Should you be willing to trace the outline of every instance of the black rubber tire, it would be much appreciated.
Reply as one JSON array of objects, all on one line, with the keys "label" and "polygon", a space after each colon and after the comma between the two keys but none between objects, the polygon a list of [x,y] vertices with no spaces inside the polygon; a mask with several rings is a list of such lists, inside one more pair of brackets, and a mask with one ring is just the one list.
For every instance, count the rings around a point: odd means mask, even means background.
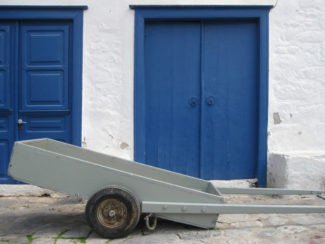
[{"label": "black rubber tire", "polygon": [[[109,186],[101,190],[96,193],[91,197],[87,203],[86,208],[86,213],[87,221],[90,226],[96,233],[105,238],[111,239],[124,237],[131,233],[137,225],[139,221],[141,213],[140,205],[136,197],[123,187],[117,186]],[[126,209],[126,213],[124,219],[120,225],[116,227],[110,225],[106,223],[102,223],[104,218],[108,218],[108,222],[110,220],[110,216],[101,217],[103,216],[98,217],[98,213],[104,214],[104,209],[101,208],[105,202],[112,201],[120,203],[119,205],[123,207],[123,214]]]}]

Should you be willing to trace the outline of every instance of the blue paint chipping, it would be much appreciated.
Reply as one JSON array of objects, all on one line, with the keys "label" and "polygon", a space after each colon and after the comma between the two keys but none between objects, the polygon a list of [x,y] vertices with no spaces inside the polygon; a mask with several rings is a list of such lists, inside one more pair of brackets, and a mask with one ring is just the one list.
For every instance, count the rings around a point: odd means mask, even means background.
[{"label": "blue paint chipping", "polygon": [[139,7],[135,6],[135,101],[134,114],[135,132],[135,160],[167,169],[206,179],[236,179],[257,177],[259,186],[266,186],[268,75],[268,13],[270,6],[249,8],[234,7],[212,8]]},{"label": "blue paint chipping", "polygon": [[[9,158],[14,141],[46,137],[71,143],[77,145],[81,145],[81,96],[82,82],[81,78],[82,70],[82,39],[83,11],[86,6],[69,6],[65,7],[53,6],[0,6],[0,49],[5,51],[0,53],[0,90],[5,94],[0,94],[0,184],[7,184],[20,183],[7,176]],[[20,126],[16,123],[20,118],[25,123]]]}]

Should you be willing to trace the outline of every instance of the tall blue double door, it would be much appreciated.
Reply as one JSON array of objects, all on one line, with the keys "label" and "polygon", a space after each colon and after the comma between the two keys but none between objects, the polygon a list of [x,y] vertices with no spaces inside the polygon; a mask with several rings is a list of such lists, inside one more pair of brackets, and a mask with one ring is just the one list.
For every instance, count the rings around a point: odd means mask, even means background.
[{"label": "tall blue double door", "polygon": [[255,178],[257,173],[258,119],[258,72],[259,58],[258,24],[255,20],[243,19],[226,19],[211,21],[151,21],[145,23],[144,52],[145,69],[143,94],[145,101],[144,113],[145,119],[145,131],[137,133],[144,133],[144,162],[151,165],[205,179],[230,179]]},{"label": "tall blue double door", "polygon": [[5,183],[17,183],[7,176],[8,163],[14,141],[46,137],[67,142],[72,142],[71,127],[71,94],[72,90],[71,57],[71,23],[67,21],[58,22],[44,21],[1,21],[0,24],[0,184]]}]

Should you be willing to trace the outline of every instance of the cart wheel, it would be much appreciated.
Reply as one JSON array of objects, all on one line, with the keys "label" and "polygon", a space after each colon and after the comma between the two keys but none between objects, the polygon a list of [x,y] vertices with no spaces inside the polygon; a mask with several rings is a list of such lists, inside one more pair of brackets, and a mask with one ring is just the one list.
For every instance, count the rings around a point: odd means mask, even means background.
[{"label": "cart wheel", "polygon": [[129,192],[125,189],[121,187],[117,186],[109,186],[109,187],[99,191],[92,196],[88,202],[86,206],[86,215],[89,225],[93,228],[96,233],[105,238],[113,239],[114,238],[118,238],[126,236],[135,228],[139,221],[140,215],[140,205],[136,198]]}]

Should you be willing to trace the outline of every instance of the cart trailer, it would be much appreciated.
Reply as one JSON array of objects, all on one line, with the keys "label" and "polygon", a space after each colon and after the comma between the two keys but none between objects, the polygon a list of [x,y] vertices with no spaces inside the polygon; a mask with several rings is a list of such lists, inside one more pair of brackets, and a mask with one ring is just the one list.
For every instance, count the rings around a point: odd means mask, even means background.
[{"label": "cart trailer", "polygon": [[89,225],[100,235],[106,238],[116,238],[128,235],[138,223],[141,214],[146,214],[145,223],[149,229],[154,229],[157,217],[207,229],[215,228],[216,222],[219,214],[270,213],[325,213],[325,206],[259,205],[229,204],[224,203],[222,194],[275,194],[279,195],[302,194],[322,194],[323,192],[317,191],[252,188],[253,189],[227,188],[215,187],[211,182],[139,163],[115,157],[65,143],[46,138],[42,139],[20,141],[16,142],[13,149],[8,170],[8,175],[17,180],[88,200],[86,207],[86,215]]}]

